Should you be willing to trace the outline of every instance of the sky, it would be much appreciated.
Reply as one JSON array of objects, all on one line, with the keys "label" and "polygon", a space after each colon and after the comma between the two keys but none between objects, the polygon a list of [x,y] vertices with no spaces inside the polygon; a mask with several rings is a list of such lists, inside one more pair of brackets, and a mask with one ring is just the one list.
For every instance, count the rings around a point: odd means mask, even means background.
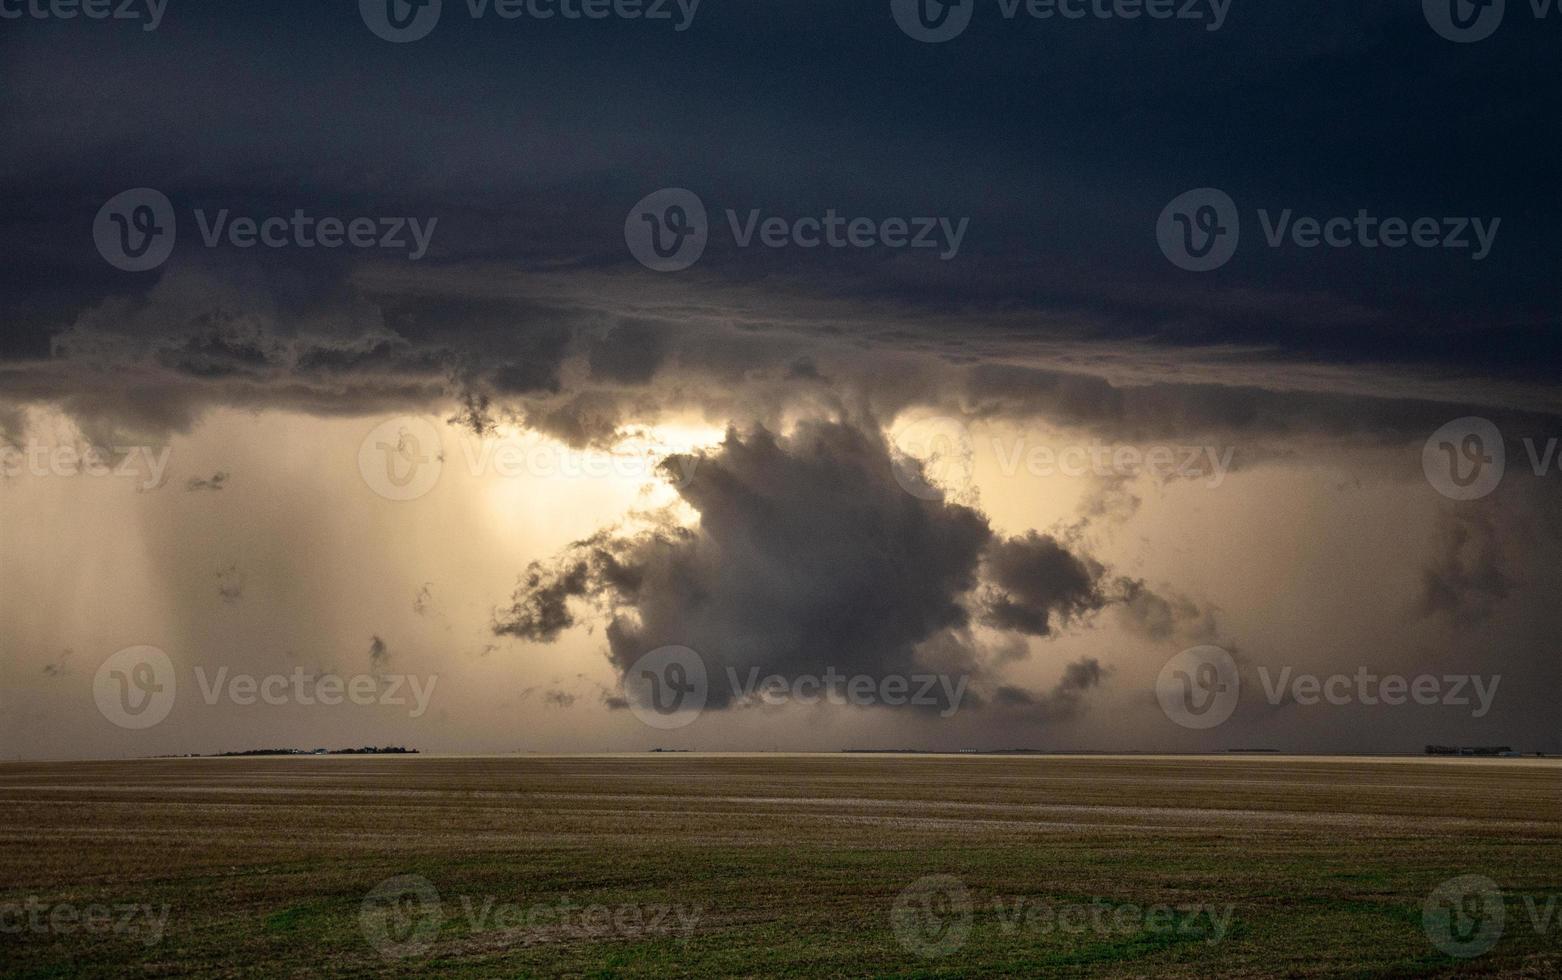
[{"label": "sky", "polygon": [[881,2],[354,2],[203,5],[146,1],[99,20],[44,3],[0,3],[0,236],[0,757],[57,759],[394,744],[435,752],[920,749],[925,750],[1419,752],[1429,743],[1561,752],[1562,616],[1550,596],[1562,559],[1556,172],[1559,14],[1516,3],[1458,29],[1438,0],[1384,4]]}]

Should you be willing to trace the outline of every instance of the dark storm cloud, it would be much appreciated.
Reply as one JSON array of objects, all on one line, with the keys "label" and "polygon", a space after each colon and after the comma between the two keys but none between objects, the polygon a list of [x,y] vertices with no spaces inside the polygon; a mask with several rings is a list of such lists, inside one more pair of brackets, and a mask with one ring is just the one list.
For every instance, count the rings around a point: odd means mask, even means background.
[{"label": "dark storm cloud", "polygon": [[1115,590],[1121,603],[1117,606],[1120,620],[1132,630],[1158,642],[1175,640],[1186,645],[1222,642],[1216,611],[1201,605],[1189,597],[1173,592],[1161,593],[1153,590],[1140,581],[1123,578],[1117,581]]},{"label": "dark storm cloud", "polygon": [[1424,569],[1419,611],[1424,616],[1446,616],[1456,624],[1467,627],[1485,621],[1514,591],[1518,584],[1508,566],[1510,559],[1504,552],[1500,529],[1493,515],[1479,512],[1444,514],[1437,535],[1437,553],[1428,567]]},{"label": "dark storm cloud", "polygon": [[0,403],[0,444],[18,446],[26,431],[26,412],[19,406],[10,406]]},{"label": "dark storm cloud", "polygon": [[373,635],[369,647],[369,656],[371,669],[379,670],[389,665],[390,657],[390,652],[387,645],[379,635]]},{"label": "dark storm cloud", "polygon": [[[574,622],[568,601],[583,596],[605,607],[610,656],[620,672],[653,648],[673,644],[691,646],[709,659],[715,670],[759,668],[766,673],[824,673],[829,666],[882,676],[913,671],[918,645],[939,633],[966,628],[970,618],[959,599],[975,585],[978,558],[993,534],[981,514],[958,505],[917,499],[895,483],[889,454],[878,433],[850,425],[812,421],[784,440],[761,428],[745,435],[732,431],[718,449],[700,457],[696,477],[678,492],[701,515],[698,531],[666,524],[630,537],[603,533],[576,546],[550,572],[533,567],[495,628],[530,639],[548,639]],[[716,706],[725,706],[731,694],[723,683],[712,692]]]},{"label": "dark storm cloud", "polygon": [[[343,415],[435,410],[479,434],[503,422],[520,423],[577,446],[609,443],[624,424],[692,408],[711,419],[780,427],[789,416],[857,405],[885,420],[921,404],[967,419],[1017,419],[1086,427],[1122,440],[1321,435],[1399,442],[1429,433],[1465,407],[1481,407],[1506,429],[1540,433],[1562,408],[1558,390],[1509,380],[1419,376],[1379,365],[1286,367],[1272,351],[1233,351],[1119,342],[1055,320],[1044,332],[1009,314],[936,319],[903,304],[860,307],[839,299],[703,283],[703,301],[667,318],[687,291],[672,282],[645,282],[636,274],[536,277],[495,287],[498,270],[445,268],[418,280],[376,264],[361,268],[349,284],[293,297],[285,277],[171,267],[140,302],[104,301],[55,335],[50,360],[0,361],[0,391],[7,404],[46,404],[72,415],[94,442],[112,444],[129,434],[154,441],[192,430],[206,411],[220,406]],[[773,308],[765,321],[733,322],[733,309]],[[1246,441],[1237,467],[1263,449]],[[468,294],[499,289],[504,294],[473,301]],[[8,427],[19,431],[22,414],[13,406]]]},{"label": "dark storm cloud", "polygon": [[577,447],[587,445],[608,443],[619,428],[629,407],[616,393],[588,391],[573,395],[559,402],[531,402],[526,405],[521,415],[526,426]]},{"label": "dark storm cloud", "polygon": [[[572,708],[585,697],[590,697],[597,703],[611,710],[620,710],[628,707],[628,701],[599,682],[591,679],[578,672],[567,685],[562,678],[554,678],[550,687],[543,691],[541,698],[543,704],[558,708]],[[524,701],[540,688],[528,687],[520,692],[519,699]]]},{"label": "dark storm cloud", "polygon": [[988,584],[983,597],[983,622],[998,629],[1036,636],[1050,635],[1054,619],[1063,623],[1101,608],[1106,601],[1097,587],[1103,571],[1098,562],[1074,555],[1054,538],[1031,531],[1023,537],[992,544],[985,554],[985,576]]},{"label": "dark storm cloud", "polygon": [[590,370],[594,378],[625,384],[644,384],[652,379],[664,355],[666,346],[659,324],[644,321],[622,323],[591,340],[588,350]]},{"label": "dark storm cloud", "polygon": [[[186,432],[212,404],[361,414],[458,399],[471,426],[512,413],[576,444],[607,438],[621,417],[624,394],[682,363],[692,390],[727,381],[713,361],[747,357],[746,367],[894,393],[897,381],[796,343],[784,352],[763,342],[776,331],[821,337],[871,357],[908,352],[954,365],[1007,364],[1019,373],[969,378],[973,410],[1013,403],[1127,426],[1226,425],[1283,431],[1421,425],[1420,413],[1389,401],[1489,405],[1556,414],[1562,284],[1549,271],[1558,206],[1535,158],[1556,148],[1550,120],[1562,109],[1547,33],[1524,22],[1481,45],[1451,46],[1426,27],[1414,5],[1238,5],[1220,30],[1151,20],[1066,23],[983,16],[950,45],[922,45],[900,34],[886,7],[809,3],[709,5],[689,32],[659,32],[628,22],[520,26],[450,10],[435,33],[414,45],[387,45],[365,29],[352,5],[196,6],[173,13],[154,38],[60,23],[5,33],[0,63],[12,110],[0,118],[0,230],[27,244],[0,272],[7,326],[0,339],[0,387],[15,400],[61,403],[99,431]],[[676,184],[699,192],[720,229],[724,212],[968,215],[973,230],[957,262],[864,250],[736,250],[722,236],[673,289],[640,270],[623,250],[623,215],[646,191]],[[195,207],[245,214],[419,214],[441,218],[432,253],[418,264],[302,250],[203,249],[192,227],[163,270],[129,276],[104,265],[84,230],[110,194],[142,183],[167,191],[186,222]],[[1252,215],[1258,207],[1348,215],[1364,205],[1381,214],[1478,214],[1504,217],[1500,250],[1480,265],[1436,251],[1268,249]],[[1244,207],[1245,244],[1230,267],[1194,277],[1164,262],[1151,234],[1155,215],[1175,193],[1213,183]],[[95,362],[142,369],[107,385],[81,368],[101,338]],[[749,334],[703,352],[712,324]],[[103,63],[133,83],[106,88],[92,80]],[[568,298],[540,295],[548,278],[571,283]]]},{"label": "dark storm cloud", "polygon": [[[585,596],[592,583],[590,563],[583,559],[566,558],[550,567],[535,561],[529,566],[516,593],[515,603],[495,624],[495,632],[533,641],[551,642],[564,630],[576,624],[568,605],[570,599]],[[608,553],[593,546],[592,557],[604,562],[612,560]]]},{"label": "dark storm cloud", "polygon": [[552,706],[564,708],[572,707],[577,699],[577,695],[558,689],[553,689],[544,693],[543,698],[544,703]]},{"label": "dark storm cloud", "polygon": [[185,488],[187,492],[198,492],[202,491],[213,492],[223,491],[231,475],[225,471],[218,471],[209,478],[193,477],[187,480]]},{"label": "dark storm cloud", "polygon": [[66,676],[72,672],[68,662],[74,651],[67,649],[61,652],[56,660],[45,664],[41,670],[46,677],[55,678]]},{"label": "dark storm cloud", "polygon": [[[583,621],[605,621],[609,657],[620,673],[652,649],[673,644],[695,648],[722,682],[711,687],[712,707],[730,705],[726,671],[794,676],[835,671],[881,677],[932,669],[978,676],[992,661],[1015,659],[1012,641],[987,648],[972,631],[977,619],[999,631],[1040,636],[1120,599],[1121,588],[1105,581],[1103,565],[1035,532],[1013,539],[1000,538],[979,511],[952,501],[915,496],[897,482],[893,457],[875,425],[812,420],[784,439],[762,428],[729,432],[721,446],[699,455],[694,478],[677,488],[682,500],[700,516],[694,528],[663,520],[637,532],[605,530],[526,570],[509,606],[496,613],[495,633],[546,643]],[[1099,665],[1070,670],[1059,690],[1032,696],[1058,710],[1099,679]],[[1022,692],[1013,689],[997,698],[1011,704]],[[681,472],[679,459],[666,462],[669,472]]]},{"label": "dark storm cloud", "polygon": [[1010,685],[999,686],[991,702],[998,709],[1017,709],[1023,712],[1026,718],[1045,721],[1060,721],[1076,716],[1083,710],[1088,691],[1100,685],[1108,670],[1096,658],[1084,658],[1067,665],[1062,678],[1050,691],[1037,693]]}]

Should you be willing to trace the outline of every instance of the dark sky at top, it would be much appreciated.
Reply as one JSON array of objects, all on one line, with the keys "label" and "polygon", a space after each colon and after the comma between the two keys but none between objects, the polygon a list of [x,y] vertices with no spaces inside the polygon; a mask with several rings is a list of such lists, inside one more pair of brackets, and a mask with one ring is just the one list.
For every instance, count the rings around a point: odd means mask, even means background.
[{"label": "dark sky at top", "polygon": [[[841,256],[791,249],[735,256],[714,245],[702,270],[735,281],[799,275],[815,290],[947,310],[1018,310],[1061,315],[1090,335],[1177,345],[1259,344],[1297,361],[1402,363],[1544,382],[1557,365],[1557,124],[1562,97],[1555,63],[1562,26],[1510,1],[1503,28],[1482,43],[1453,44],[1430,30],[1418,3],[1233,3],[1217,32],[1203,21],[1006,19],[997,0],[981,0],[964,35],[942,44],[921,44],[898,30],[887,2],[703,2],[683,32],[673,20],[506,20],[448,0],[431,35],[394,45],[370,33],[353,2],[174,3],[155,32],[135,22],[25,19],[0,23],[0,71],[7,97],[0,127],[0,227],[9,246],[0,274],[5,320],[0,352],[10,359],[45,355],[50,333],[105,296],[144,293],[150,278],[113,271],[93,252],[89,227],[100,203],[127,186],[158,187],[180,208],[439,215],[441,227],[427,265],[496,260],[521,268],[633,267],[621,241],[624,212],[655,187],[690,187],[712,208],[782,214],[937,215],[972,219],[959,259],[902,270],[878,254]],[[1493,254],[1475,263],[1468,251],[1265,248],[1257,209],[1320,216],[1502,218]],[[1225,189],[1243,214],[1244,248],[1216,274],[1190,275],[1168,264],[1156,247],[1154,219],[1173,196],[1202,185]],[[322,284],[340,273],[340,256],[288,253],[246,256]]]}]

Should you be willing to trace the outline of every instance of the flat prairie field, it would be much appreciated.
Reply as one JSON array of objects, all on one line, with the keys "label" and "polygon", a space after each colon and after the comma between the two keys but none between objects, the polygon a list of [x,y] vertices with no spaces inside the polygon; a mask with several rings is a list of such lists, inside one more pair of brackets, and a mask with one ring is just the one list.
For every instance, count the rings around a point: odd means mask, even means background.
[{"label": "flat prairie field", "polygon": [[672,753],[610,756],[402,756],[191,759],[0,765],[0,963],[6,976],[178,975],[735,976],[1562,976],[1562,765],[1550,760],[1100,756],[716,755]]}]

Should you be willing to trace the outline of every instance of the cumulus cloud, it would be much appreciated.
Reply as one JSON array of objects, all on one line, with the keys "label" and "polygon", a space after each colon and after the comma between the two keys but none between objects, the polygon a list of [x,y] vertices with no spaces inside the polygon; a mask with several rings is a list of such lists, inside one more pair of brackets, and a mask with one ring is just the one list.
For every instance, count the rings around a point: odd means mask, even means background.
[{"label": "cumulus cloud", "polygon": [[[528,567],[507,607],[496,611],[494,632],[546,643],[582,621],[606,622],[607,654],[620,673],[651,649],[676,644],[698,650],[716,676],[824,674],[827,670],[881,677],[934,670],[986,676],[996,662],[1015,659],[1017,638],[1046,635],[1123,598],[1123,590],[1107,578],[1103,564],[1035,531],[1009,540],[995,533],[984,513],[960,503],[911,494],[897,481],[894,459],[876,424],[808,419],[784,437],[761,427],[729,431],[721,444],[689,461],[673,456],[665,464],[671,474],[696,461],[694,478],[676,489],[698,520],[687,526],[665,512],[639,528],[610,527]],[[998,691],[997,700],[1012,704],[1027,696],[1056,714],[1101,679],[1100,665],[1071,667],[1060,689],[1035,696],[1016,688]],[[712,683],[710,706],[727,707],[733,698],[727,684]],[[985,642],[978,626],[1010,634],[1004,641]]]}]

